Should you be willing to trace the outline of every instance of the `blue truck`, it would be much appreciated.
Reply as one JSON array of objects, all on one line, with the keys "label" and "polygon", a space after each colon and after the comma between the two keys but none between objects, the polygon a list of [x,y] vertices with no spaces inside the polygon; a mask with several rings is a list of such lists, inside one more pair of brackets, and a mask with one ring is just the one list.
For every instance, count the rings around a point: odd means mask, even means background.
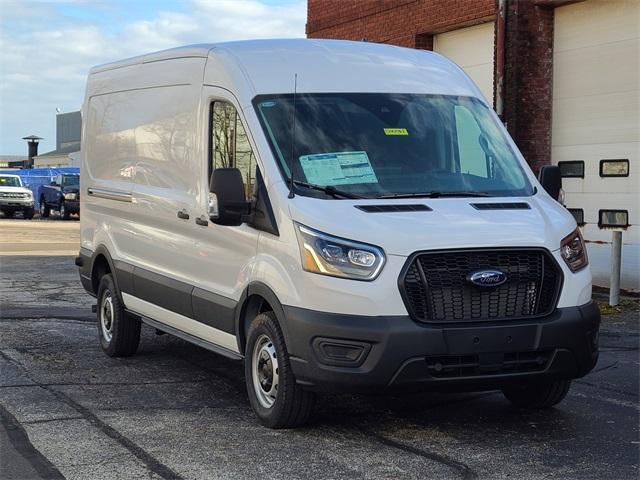
[{"label": "blue truck", "polygon": [[60,219],[68,220],[72,214],[80,214],[80,199],[79,174],[75,173],[58,173],[48,185],[41,185],[39,193],[39,208],[40,216],[44,218],[49,217],[52,210],[60,212]]}]

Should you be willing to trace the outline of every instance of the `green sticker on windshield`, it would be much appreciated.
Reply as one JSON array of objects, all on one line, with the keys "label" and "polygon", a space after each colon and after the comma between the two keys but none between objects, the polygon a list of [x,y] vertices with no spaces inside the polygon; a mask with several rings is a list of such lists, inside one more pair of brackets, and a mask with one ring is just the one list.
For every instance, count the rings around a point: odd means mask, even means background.
[{"label": "green sticker on windshield", "polygon": [[408,133],[407,129],[403,128],[384,128],[384,131],[385,135],[398,136],[406,136],[409,134]]}]

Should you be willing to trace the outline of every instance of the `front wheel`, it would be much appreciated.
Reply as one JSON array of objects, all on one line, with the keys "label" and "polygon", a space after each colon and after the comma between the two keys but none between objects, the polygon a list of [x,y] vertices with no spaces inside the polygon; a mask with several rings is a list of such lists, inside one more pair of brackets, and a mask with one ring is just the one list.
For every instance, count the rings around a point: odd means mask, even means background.
[{"label": "front wheel", "polygon": [[97,312],[98,330],[102,349],[108,356],[115,357],[131,356],[135,353],[139,345],[141,325],[139,320],[127,314],[116,290],[114,281],[111,274],[106,274],[101,278],[98,290],[98,305]]},{"label": "front wheel", "polygon": [[46,204],[44,197],[43,196],[40,200],[40,204],[39,209],[40,215],[42,218],[46,218],[50,216],[50,209]]},{"label": "front wheel", "polygon": [[513,405],[523,408],[540,409],[549,408],[559,403],[565,398],[569,391],[571,384],[571,380],[555,380],[542,383],[534,383],[509,387],[503,389],[503,394]]},{"label": "front wheel", "polygon": [[296,382],[291,368],[283,335],[273,312],[267,312],[258,315],[251,324],[248,335],[245,359],[245,378],[249,399],[252,407],[261,422],[266,426],[274,429],[295,427],[303,424],[308,420],[315,401],[315,394],[304,390]]},{"label": "front wheel", "polygon": [[34,208],[29,208],[23,211],[23,218],[29,220],[33,219],[34,215]]},{"label": "front wheel", "polygon": [[70,214],[64,202],[62,202],[60,208],[60,216],[61,216],[63,220],[67,220],[70,218]]}]

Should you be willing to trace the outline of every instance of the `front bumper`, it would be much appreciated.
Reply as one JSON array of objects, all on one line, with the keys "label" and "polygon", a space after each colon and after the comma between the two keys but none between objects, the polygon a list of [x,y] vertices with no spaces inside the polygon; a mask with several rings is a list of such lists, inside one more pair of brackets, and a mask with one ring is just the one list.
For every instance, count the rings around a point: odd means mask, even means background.
[{"label": "front bumper", "polygon": [[34,207],[34,199],[21,199],[13,198],[9,199],[5,198],[0,198],[0,208],[5,208],[17,210],[32,208]]},{"label": "front bumper", "polygon": [[80,209],[80,204],[79,200],[64,200],[65,206],[68,212],[71,213],[78,213]]},{"label": "front bumper", "polygon": [[295,307],[284,307],[286,321],[283,328],[292,368],[298,382],[311,389],[336,392],[377,390],[398,388],[428,390],[480,390],[500,388],[511,383],[525,380],[532,381],[550,378],[580,378],[594,368],[598,357],[599,308],[591,301],[583,306],[556,309],[550,316],[527,321],[488,322],[456,326],[437,324],[419,324],[407,316],[371,317],[323,313]]}]

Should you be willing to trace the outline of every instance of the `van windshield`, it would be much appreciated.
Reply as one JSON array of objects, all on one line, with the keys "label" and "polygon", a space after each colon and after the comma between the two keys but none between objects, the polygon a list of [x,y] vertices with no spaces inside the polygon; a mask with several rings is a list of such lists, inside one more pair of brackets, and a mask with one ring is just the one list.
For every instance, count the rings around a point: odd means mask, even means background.
[{"label": "van windshield", "polygon": [[292,149],[294,95],[260,95],[253,100],[263,129],[284,176],[288,180],[292,166],[297,193],[310,196],[329,196],[337,198],[379,198],[433,196],[527,196],[535,193],[519,162],[488,108],[475,98],[452,96],[408,94],[350,93],[326,94],[297,94],[295,101],[295,144]]}]

